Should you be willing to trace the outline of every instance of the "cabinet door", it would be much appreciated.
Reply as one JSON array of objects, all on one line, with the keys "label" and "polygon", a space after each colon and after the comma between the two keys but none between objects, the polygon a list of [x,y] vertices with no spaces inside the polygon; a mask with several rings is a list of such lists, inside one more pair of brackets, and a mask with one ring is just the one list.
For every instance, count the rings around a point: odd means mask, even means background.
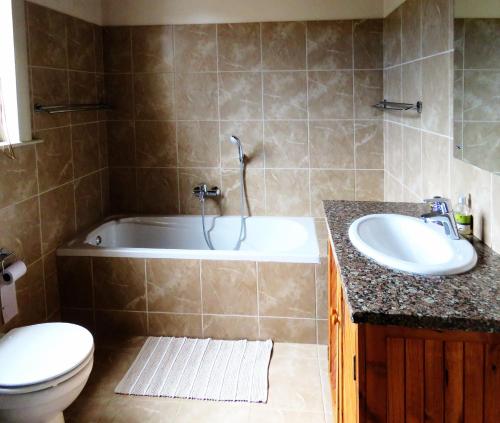
[{"label": "cabinet door", "polygon": [[359,420],[359,397],[358,392],[359,370],[358,359],[359,361],[358,350],[358,329],[356,324],[352,323],[346,302],[342,300],[341,326],[342,342],[341,340],[342,350],[341,354],[342,360],[342,403],[343,423],[357,423]]}]

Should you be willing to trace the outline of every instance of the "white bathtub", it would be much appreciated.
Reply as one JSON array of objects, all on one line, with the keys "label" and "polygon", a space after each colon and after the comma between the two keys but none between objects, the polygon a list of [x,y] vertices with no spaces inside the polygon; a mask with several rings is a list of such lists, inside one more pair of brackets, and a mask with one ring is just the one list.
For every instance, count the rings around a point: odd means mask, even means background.
[{"label": "white bathtub", "polygon": [[163,216],[159,217],[129,217],[110,220],[59,248],[56,253],[60,256],[127,257],[220,260],[240,260],[305,263],[319,263],[319,251],[313,218],[271,217],[246,217],[246,236],[237,251],[232,249],[237,242],[240,229],[240,218],[236,216],[218,217],[208,215],[206,222],[215,250],[209,250],[203,236],[200,216]]}]

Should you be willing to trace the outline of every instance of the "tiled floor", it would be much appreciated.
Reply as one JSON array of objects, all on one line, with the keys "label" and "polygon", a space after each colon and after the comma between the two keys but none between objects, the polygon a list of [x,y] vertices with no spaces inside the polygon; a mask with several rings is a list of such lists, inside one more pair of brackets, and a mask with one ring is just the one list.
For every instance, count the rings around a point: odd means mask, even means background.
[{"label": "tiled floor", "polygon": [[94,368],[86,387],[80,396],[65,413],[66,421],[90,423],[96,422],[151,423],[161,422],[176,423],[258,423],[328,423],[332,421],[329,383],[328,379],[326,346],[299,344],[275,343],[270,368],[270,387],[268,404],[259,404],[216,402],[164,398],[136,397],[114,394],[113,390],[132,362],[145,339],[141,336],[117,342],[97,343]]}]

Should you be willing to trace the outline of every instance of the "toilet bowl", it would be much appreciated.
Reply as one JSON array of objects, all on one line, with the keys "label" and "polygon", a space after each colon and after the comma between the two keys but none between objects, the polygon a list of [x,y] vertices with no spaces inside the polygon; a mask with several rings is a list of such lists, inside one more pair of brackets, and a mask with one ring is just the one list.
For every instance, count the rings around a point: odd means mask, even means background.
[{"label": "toilet bowl", "polygon": [[25,423],[64,423],[63,412],[78,396],[85,386],[93,366],[94,343],[91,333],[81,326],[67,323],[45,323],[13,329],[0,339],[0,422]]}]

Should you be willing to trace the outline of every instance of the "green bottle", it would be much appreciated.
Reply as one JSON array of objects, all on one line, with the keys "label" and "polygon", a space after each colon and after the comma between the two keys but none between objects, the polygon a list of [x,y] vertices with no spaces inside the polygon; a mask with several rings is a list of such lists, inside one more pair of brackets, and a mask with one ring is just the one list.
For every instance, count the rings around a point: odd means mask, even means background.
[{"label": "green bottle", "polygon": [[473,218],[471,210],[468,204],[465,196],[459,196],[458,203],[454,210],[454,214],[458,229],[459,233],[465,237],[471,237],[473,233]]}]

